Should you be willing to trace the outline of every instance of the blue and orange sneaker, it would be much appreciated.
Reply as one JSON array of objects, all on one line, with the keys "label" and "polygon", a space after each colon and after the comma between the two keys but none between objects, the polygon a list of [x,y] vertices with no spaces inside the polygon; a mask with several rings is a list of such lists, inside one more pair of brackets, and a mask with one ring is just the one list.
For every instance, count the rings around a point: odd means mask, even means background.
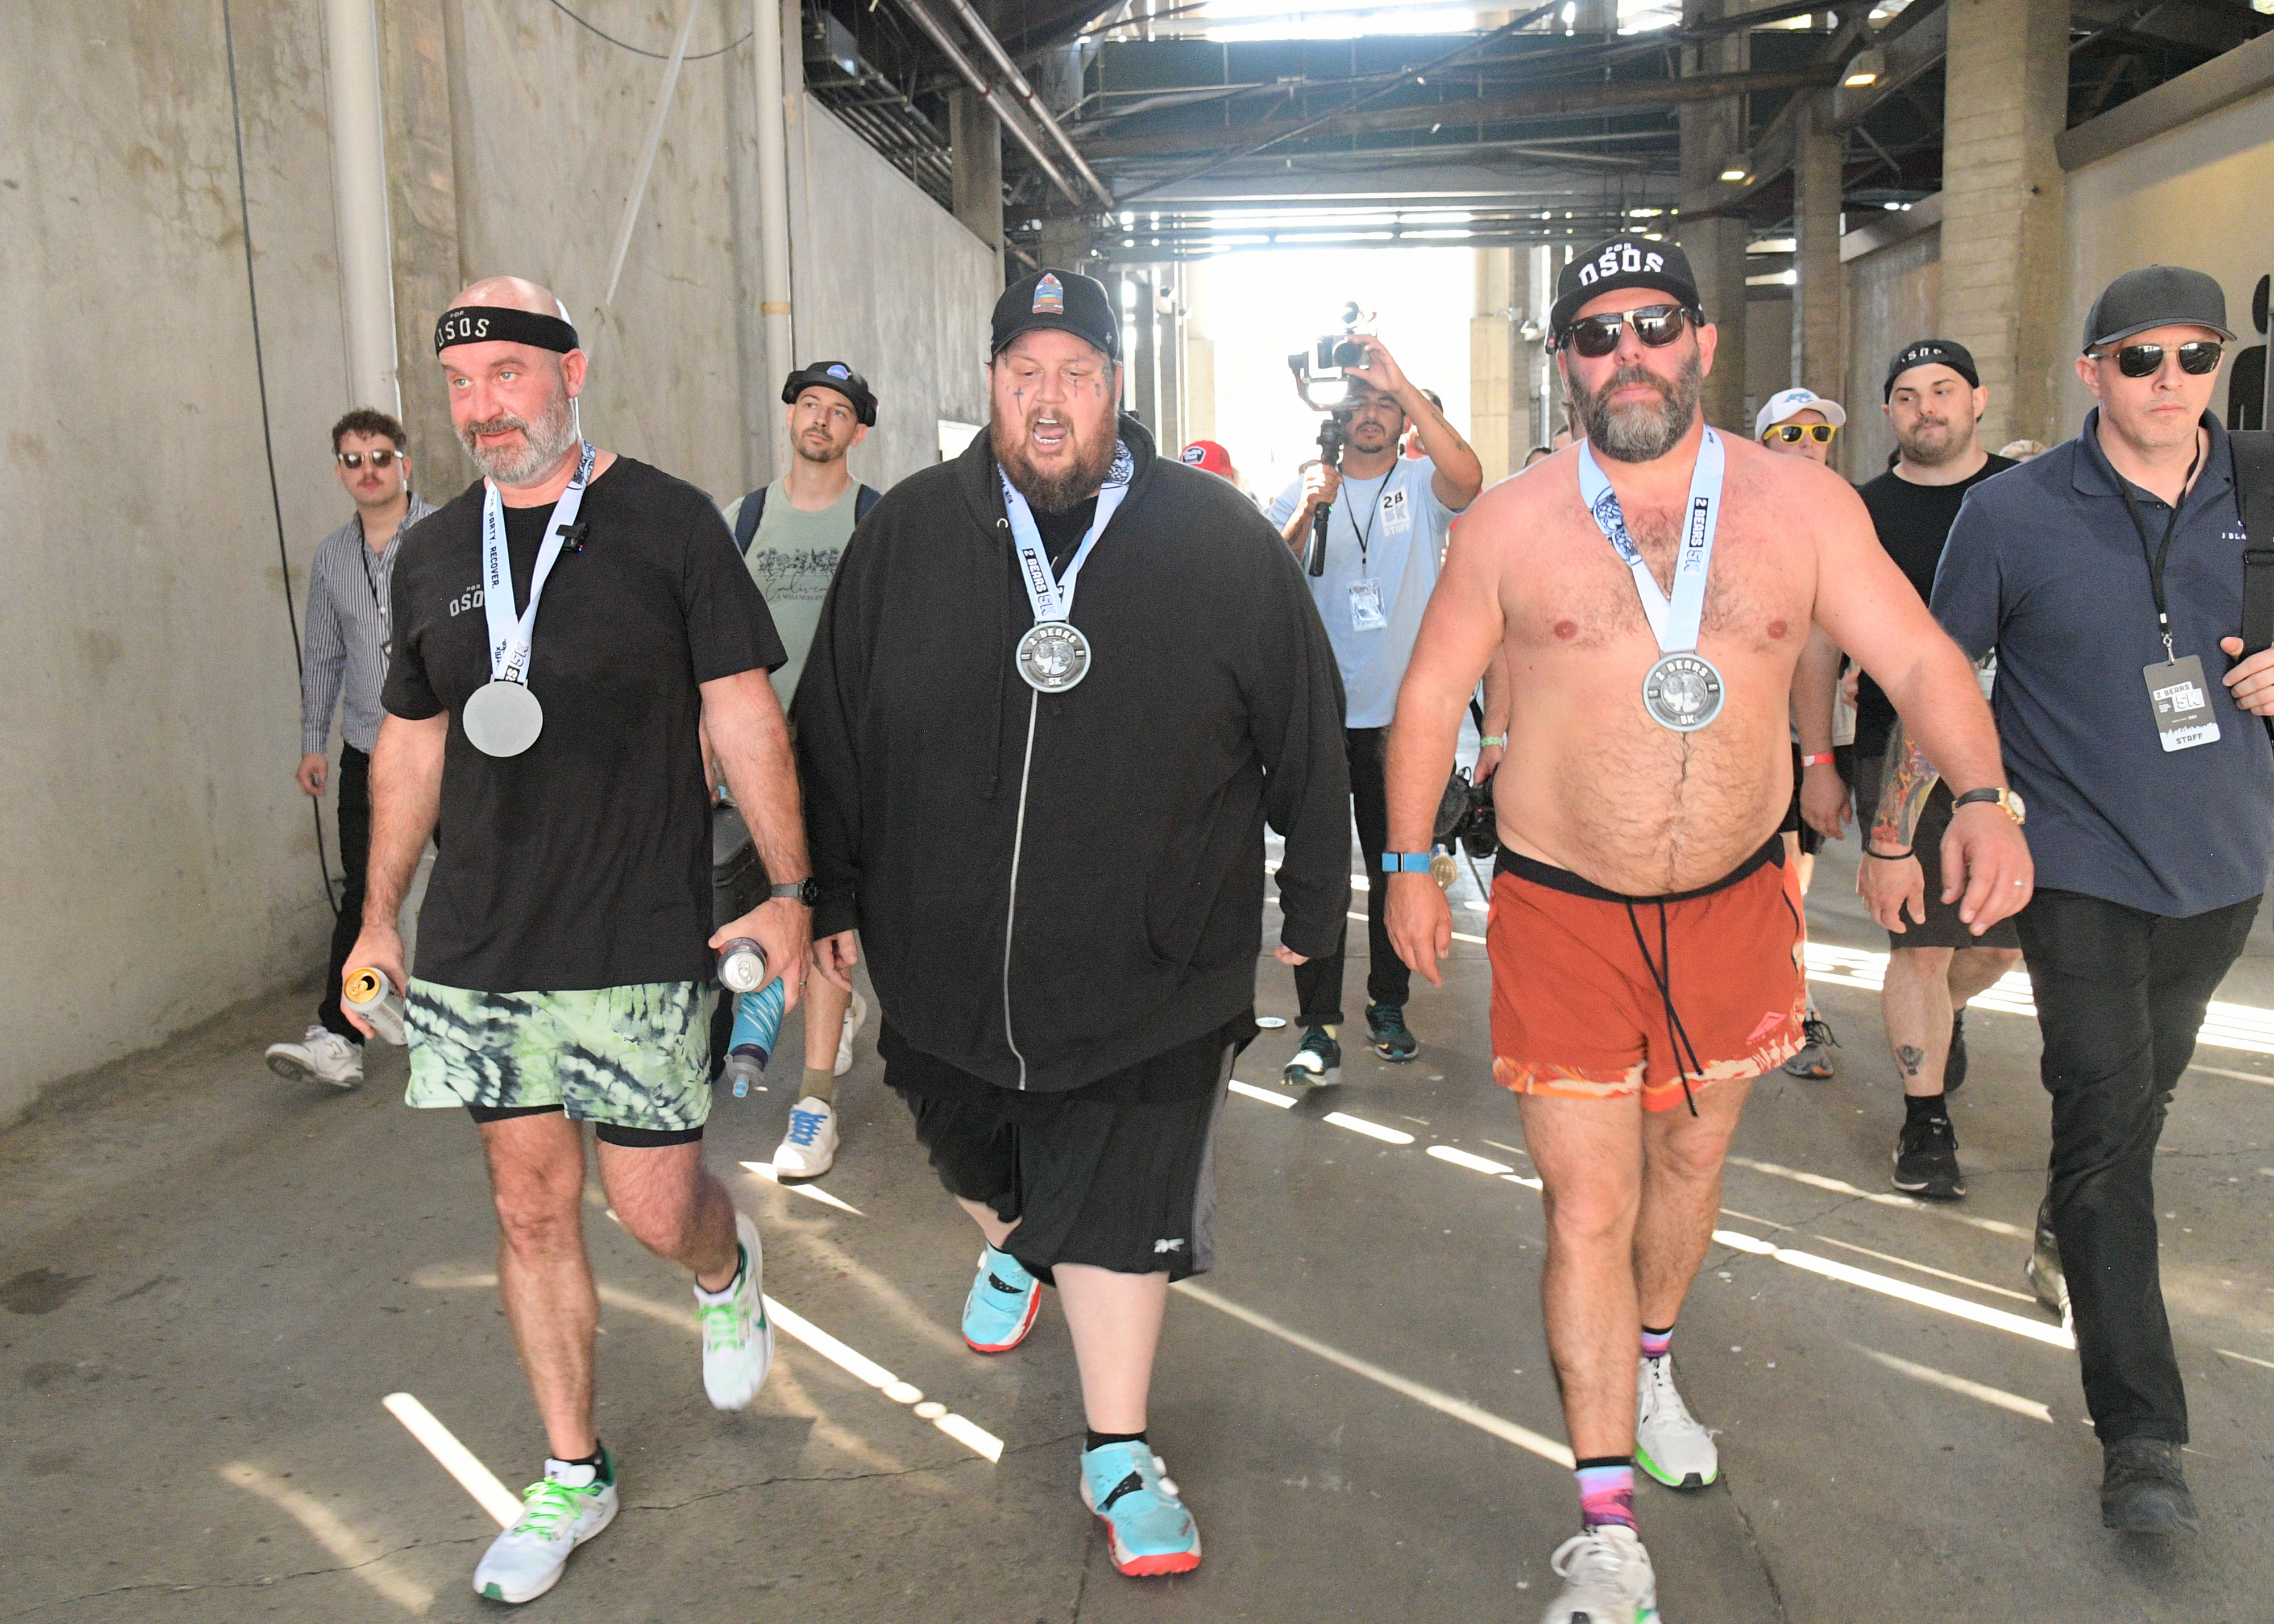
[{"label": "blue and orange sneaker", "polygon": [[977,1275],[968,1295],[961,1323],[963,1338],[974,1350],[987,1355],[1006,1351],[1019,1345],[1029,1333],[1037,1316],[1041,1299],[1041,1282],[1015,1259],[989,1244],[979,1260]]},{"label": "blue and orange sneaker", "polygon": [[1111,1559],[1118,1571],[1127,1576],[1151,1576],[1190,1572],[1199,1566],[1203,1553],[1195,1522],[1180,1500],[1177,1485],[1164,1475],[1166,1463],[1143,1441],[1108,1443],[1081,1455],[1081,1500],[1104,1525]]}]

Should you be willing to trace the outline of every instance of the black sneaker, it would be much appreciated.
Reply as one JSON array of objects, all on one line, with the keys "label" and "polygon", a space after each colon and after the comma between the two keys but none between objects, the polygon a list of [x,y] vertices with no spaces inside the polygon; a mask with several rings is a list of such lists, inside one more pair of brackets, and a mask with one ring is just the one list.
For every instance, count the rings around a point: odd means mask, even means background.
[{"label": "black sneaker", "polygon": [[2057,1239],[2051,1225],[2050,1194],[2042,1202],[2037,1216],[2032,1254],[2025,1266],[2025,1276],[2042,1305],[2067,1322],[2068,1297]]},{"label": "black sneaker", "polygon": [[1967,1191],[1958,1161],[1954,1127],[1946,1116],[1905,1123],[1894,1153],[1894,1189],[1902,1192],[1938,1200],[1959,1199]]},{"label": "black sneaker", "polygon": [[1954,1094],[1964,1083],[1968,1075],[1969,1061],[1963,1030],[1963,1008],[1954,1012],[1944,1076],[1943,1086],[1946,1095]]},{"label": "black sneaker", "polygon": [[1336,1085],[1340,1081],[1341,1052],[1338,1042],[1321,1026],[1308,1026],[1299,1049],[1283,1069],[1283,1084],[1298,1089]]},{"label": "black sneaker", "polygon": [[1369,1004],[1366,1011],[1369,1040],[1378,1056],[1386,1062],[1401,1063],[1412,1060],[1418,1052],[1418,1041],[1406,1025],[1401,1006],[1382,1004]]},{"label": "black sneaker", "polygon": [[2177,1446],[2167,1440],[2135,1436],[2105,1445],[2105,1474],[2100,1493],[2103,1526],[2127,1532],[2157,1535],[2198,1531],[2200,1524],[2196,1506],[2183,1475]]},{"label": "black sneaker", "polygon": [[1803,1022],[1804,1043],[1782,1066],[1784,1073],[1796,1078],[1821,1080],[1834,1076],[1834,1069],[1827,1050],[1839,1045],[1827,1022],[1817,1016],[1809,1016]]}]

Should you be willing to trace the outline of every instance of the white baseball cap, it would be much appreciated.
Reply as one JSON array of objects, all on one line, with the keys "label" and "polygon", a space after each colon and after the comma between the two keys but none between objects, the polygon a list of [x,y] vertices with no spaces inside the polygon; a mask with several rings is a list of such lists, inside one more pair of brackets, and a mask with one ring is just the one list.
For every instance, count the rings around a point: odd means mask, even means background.
[{"label": "white baseball cap", "polygon": [[1777,393],[1764,404],[1757,415],[1754,434],[1757,440],[1772,426],[1784,422],[1803,410],[1814,410],[1821,413],[1834,426],[1844,426],[1847,413],[1838,402],[1819,396],[1805,387],[1793,387]]}]

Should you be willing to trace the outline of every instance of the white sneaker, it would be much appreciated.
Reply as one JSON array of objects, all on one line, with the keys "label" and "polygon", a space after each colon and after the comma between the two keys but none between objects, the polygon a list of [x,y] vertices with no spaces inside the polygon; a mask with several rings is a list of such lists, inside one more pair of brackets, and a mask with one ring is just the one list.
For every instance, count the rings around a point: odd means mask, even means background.
[{"label": "white sneaker", "polygon": [[1636,1462],[1653,1478],[1668,1488],[1694,1489],[1712,1485],[1718,1476],[1718,1453],[1709,1432],[1692,1417],[1675,1384],[1669,1357],[1638,1359],[1636,1428]]},{"label": "white sneaker", "polygon": [[778,1177],[814,1178],[830,1170],[840,1142],[839,1127],[832,1104],[809,1095],[796,1101],[791,1111],[787,1133],[775,1153],[773,1164]]},{"label": "white sneaker", "polygon": [[1543,1624],[1656,1624],[1658,1619],[1653,1565],[1634,1529],[1622,1524],[1603,1524],[1567,1539],[1551,1556],[1552,1570],[1567,1583],[1543,1616]]},{"label": "white sneaker", "polygon": [[472,1587],[483,1598],[509,1603],[524,1603],[544,1594],[558,1582],[574,1549],[606,1529],[618,1511],[618,1491],[614,1482],[600,1483],[592,1466],[547,1460],[546,1478],[526,1489],[520,1518],[491,1544],[475,1570]]},{"label": "white sneaker", "polygon": [[760,1235],[752,1219],[737,1211],[736,1229],[742,1253],[737,1278],[724,1290],[715,1294],[694,1288],[704,1338],[703,1372],[705,1392],[714,1408],[728,1411],[742,1410],[752,1402],[770,1369],[775,1349],[775,1332],[764,1308],[762,1292],[763,1256]]},{"label": "white sneaker", "polygon": [[361,1048],[320,1025],[309,1026],[301,1043],[275,1043],[266,1049],[266,1061],[274,1073],[293,1081],[308,1080],[321,1081],[343,1089],[358,1086],[363,1079]]},{"label": "white sneaker", "polygon": [[840,1037],[833,1068],[833,1075],[840,1077],[847,1074],[853,1064],[853,1046],[855,1036],[865,1022],[869,1011],[865,998],[856,990],[853,994],[841,1027]]}]

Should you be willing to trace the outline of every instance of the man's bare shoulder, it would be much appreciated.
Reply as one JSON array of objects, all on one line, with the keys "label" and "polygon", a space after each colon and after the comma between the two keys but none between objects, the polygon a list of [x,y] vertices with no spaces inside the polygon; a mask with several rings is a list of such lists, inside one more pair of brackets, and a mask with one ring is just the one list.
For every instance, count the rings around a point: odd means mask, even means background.
[{"label": "man's bare shoulder", "polygon": [[1733,503],[1758,504],[1798,515],[1806,515],[1812,523],[1835,522],[1869,523],[1868,514],[1852,485],[1842,477],[1809,458],[1772,452],[1752,442],[1725,435],[1726,464],[1725,485]]},{"label": "man's bare shoulder", "polygon": [[1475,543],[1501,547],[1532,534],[1535,528],[1554,519],[1572,517],[1580,513],[1576,449],[1567,448],[1488,487],[1462,515],[1457,530]]}]

